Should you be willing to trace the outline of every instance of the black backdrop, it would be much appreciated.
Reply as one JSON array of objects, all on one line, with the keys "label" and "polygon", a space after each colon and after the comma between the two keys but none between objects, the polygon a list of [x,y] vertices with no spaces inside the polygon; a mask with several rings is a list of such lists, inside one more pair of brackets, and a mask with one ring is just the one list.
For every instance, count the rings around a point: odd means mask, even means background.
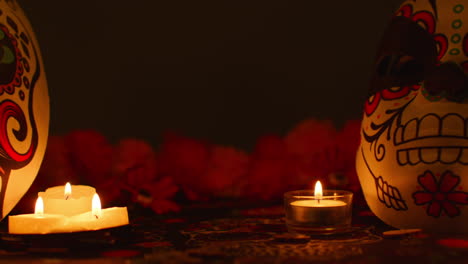
[{"label": "black backdrop", "polygon": [[266,133],[284,134],[301,120],[311,117],[334,120],[338,127],[346,120],[360,118],[376,46],[383,30],[399,0],[322,1],[238,0],[166,0],[90,0],[86,1],[52,0],[21,0],[20,3],[34,27],[44,58],[51,100],[51,134],[62,134],[75,129],[93,128],[102,132],[113,141],[121,137],[133,136],[147,140],[156,146],[161,142],[161,133],[168,128],[188,136],[206,139],[214,143],[227,144],[249,149],[258,137]]}]

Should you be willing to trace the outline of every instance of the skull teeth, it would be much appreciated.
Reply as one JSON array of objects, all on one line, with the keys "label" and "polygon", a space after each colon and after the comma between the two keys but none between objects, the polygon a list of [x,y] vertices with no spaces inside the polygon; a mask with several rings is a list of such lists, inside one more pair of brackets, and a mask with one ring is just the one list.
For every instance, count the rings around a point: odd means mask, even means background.
[{"label": "skull teeth", "polygon": [[440,117],[434,114],[429,114],[419,119],[413,119],[402,125],[397,128],[394,135],[394,141],[396,146],[402,145],[397,152],[397,160],[400,165],[415,165],[420,163],[431,164],[438,162],[446,164],[460,163],[464,165],[468,165],[468,119],[465,120],[462,116],[455,114],[450,114]]},{"label": "skull teeth", "polygon": [[388,208],[392,208],[396,210],[406,210],[407,206],[405,202],[402,198],[400,193],[398,189],[390,185],[380,176],[381,177],[375,178],[376,182],[376,188],[377,194],[379,201],[385,204]]},{"label": "skull teeth", "polygon": [[464,165],[468,165],[468,148],[452,147],[420,147],[422,148],[406,149],[397,151],[397,160],[400,165],[416,165],[420,163],[428,164],[432,164],[438,162],[445,164],[450,164],[459,163]]},{"label": "skull teeth", "polygon": [[434,137],[447,137],[468,139],[468,128],[467,130],[468,119],[465,119],[459,115],[454,114],[450,114],[440,117],[434,114],[428,114],[419,120],[417,119],[413,119],[402,125],[397,128],[394,139],[396,145],[406,143],[418,139]]}]

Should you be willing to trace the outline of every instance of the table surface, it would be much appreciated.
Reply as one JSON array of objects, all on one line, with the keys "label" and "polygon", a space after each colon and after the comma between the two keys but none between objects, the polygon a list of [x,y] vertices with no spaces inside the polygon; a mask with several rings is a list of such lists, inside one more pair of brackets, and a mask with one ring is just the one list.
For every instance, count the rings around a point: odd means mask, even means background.
[{"label": "table surface", "polygon": [[257,263],[398,263],[468,263],[468,237],[447,237],[416,233],[408,235],[387,236],[382,233],[392,229],[384,224],[369,212],[356,210],[353,219],[353,230],[348,233],[324,236],[295,236],[288,233],[285,226],[282,206],[274,205],[252,208],[247,208],[230,204],[216,208],[200,205],[191,207],[180,214],[159,216],[140,209],[130,209],[131,225],[107,230],[67,234],[35,235],[11,235],[6,232],[6,220],[1,223],[0,244],[0,263]]}]

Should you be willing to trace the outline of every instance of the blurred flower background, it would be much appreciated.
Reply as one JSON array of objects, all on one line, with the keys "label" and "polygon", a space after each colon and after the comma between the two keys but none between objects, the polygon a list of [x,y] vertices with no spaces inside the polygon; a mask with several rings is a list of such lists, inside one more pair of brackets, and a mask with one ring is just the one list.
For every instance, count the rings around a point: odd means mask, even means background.
[{"label": "blurred flower background", "polygon": [[112,145],[103,134],[93,130],[82,130],[74,131],[62,136],[50,136],[45,156],[40,170],[32,186],[13,211],[20,213],[31,212],[39,191],[68,182],[75,185],[89,185],[95,187],[104,206],[117,205],[145,208],[157,214],[162,214],[182,211],[187,204],[214,201],[244,201],[258,203],[281,203],[283,192],[302,189],[311,189],[317,180],[321,181],[325,188],[348,190],[353,191],[356,206],[365,206],[355,168],[355,157],[360,138],[360,121],[356,120],[349,121],[338,131],[329,120],[307,119],[300,123],[284,136],[276,135],[265,135],[259,138],[251,153],[231,146],[216,145],[209,142],[188,137],[172,132],[166,132],[162,143],[157,150],[145,141],[135,138],[125,138]]}]

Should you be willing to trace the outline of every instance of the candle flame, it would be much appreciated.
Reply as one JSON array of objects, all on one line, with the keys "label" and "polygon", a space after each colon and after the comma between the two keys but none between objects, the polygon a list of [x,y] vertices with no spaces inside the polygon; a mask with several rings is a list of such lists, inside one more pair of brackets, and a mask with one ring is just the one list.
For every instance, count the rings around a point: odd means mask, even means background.
[{"label": "candle flame", "polygon": [[65,200],[67,200],[71,197],[72,189],[71,191],[71,186],[69,182],[67,182],[65,186],[64,192],[64,196]]},{"label": "candle flame", "polygon": [[102,215],[101,202],[99,197],[97,193],[96,192],[93,196],[92,201],[92,217],[97,219],[101,217]]},{"label": "candle flame", "polygon": [[315,190],[314,194],[316,199],[319,201],[323,198],[323,193],[322,186],[320,182],[321,181],[317,181],[315,185]]},{"label": "candle flame", "polygon": [[44,213],[44,205],[43,198],[39,196],[36,202],[35,209],[35,216],[42,217],[43,217]]}]

